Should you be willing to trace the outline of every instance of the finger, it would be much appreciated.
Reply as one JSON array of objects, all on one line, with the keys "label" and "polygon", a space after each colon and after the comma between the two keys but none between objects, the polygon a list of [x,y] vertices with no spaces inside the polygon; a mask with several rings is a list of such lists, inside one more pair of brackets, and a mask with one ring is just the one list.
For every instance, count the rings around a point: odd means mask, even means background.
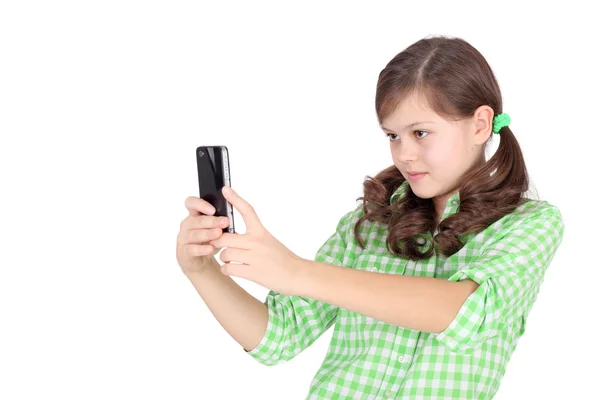
[{"label": "finger", "polygon": [[185,205],[189,212],[190,216],[198,216],[202,214],[209,215],[213,215],[216,211],[214,207],[207,201],[201,198],[193,196],[189,196],[185,201]]},{"label": "finger", "polygon": [[227,201],[228,201],[239,211],[243,218],[246,226],[246,231],[262,228],[262,224],[259,219],[253,207],[240,196],[229,186],[224,186],[222,190],[223,195]]},{"label": "finger", "polygon": [[238,234],[234,234],[223,232],[221,236],[208,242],[215,247],[223,248],[225,247],[237,249],[248,250],[252,248],[252,243],[248,237],[249,236]]},{"label": "finger", "polygon": [[252,280],[251,271],[248,265],[244,264],[223,263],[220,268],[222,274],[229,276],[234,276],[249,280]]},{"label": "finger", "polygon": [[227,248],[221,252],[220,257],[221,261],[226,262],[224,263],[232,262],[246,264],[250,264],[250,259],[251,253],[247,250],[235,248]]},{"label": "finger", "polygon": [[214,251],[215,248],[213,246],[205,244],[204,245],[194,244],[186,244],[184,247],[187,254],[190,257],[204,256],[210,254]]},{"label": "finger", "polygon": [[212,245],[211,241],[217,239],[222,233],[222,228],[213,228],[211,229],[200,229],[192,230],[188,231],[188,239],[186,243],[194,243],[208,245]]},{"label": "finger", "polygon": [[224,228],[229,225],[229,221],[228,217],[220,216],[211,216],[201,215],[194,217],[189,217],[189,221],[188,223],[189,229],[195,229],[218,228]]},{"label": "finger", "polygon": [[221,231],[228,226],[229,222],[227,217],[219,217],[211,216],[202,215],[198,216],[189,216],[182,220],[180,227],[180,232],[188,232],[194,230],[201,230],[215,228],[220,228]]}]

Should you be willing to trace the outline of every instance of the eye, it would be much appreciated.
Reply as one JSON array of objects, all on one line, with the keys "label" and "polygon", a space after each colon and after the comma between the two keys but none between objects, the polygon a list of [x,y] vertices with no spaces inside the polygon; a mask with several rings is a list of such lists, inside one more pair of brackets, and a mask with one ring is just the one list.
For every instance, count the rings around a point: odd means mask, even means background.
[{"label": "eye", "polygon": [[[428,131],[418,130],[416,130],[412,132],[415,133],[417,137],[417,138],[422,139],[426,137],[429,133]],[[397,139],[392,138],[392,136],[397,137],[397,135],[392,133],[387,133],[385,134],[390,140],[391,141],[395,141],[399,140]],[[426,135],[419,135],[420,133],[424,133]]]}]

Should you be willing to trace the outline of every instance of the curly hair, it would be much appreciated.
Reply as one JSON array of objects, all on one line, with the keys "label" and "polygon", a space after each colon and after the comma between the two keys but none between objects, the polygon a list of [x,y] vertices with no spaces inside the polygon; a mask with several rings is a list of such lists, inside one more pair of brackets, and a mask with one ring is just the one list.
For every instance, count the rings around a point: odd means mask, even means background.
[{"label": "curly hair", "polygon": [[[364,196],[356,199],[363,200],[362,209],[364,213],[354,225],[354,234],[363,250],[366,246],[359,233],[359,226],[366,220],[377,221],[387,225],[388,233],[386,244],[389,251],[399,256],[415,260],[431,257],[435,250],[449,257],[464,246],[461,236],[482,230],[509,213],[527,200],[523,194],[529,190],[529,179],[521,149],[512,131],[508,126],[501,129],[498,149],[488,161],[480,165],[474,165],[462,176],[458,190],[460,199],[459,211],[436,224],[433,200],[418,197],[410,189],[396,202],[390,204],[390,197],[406,179],[394,164],[372,177],[368,175],[363,183]],[[394,57],[379,74],[376,90],[375,107],[380,126],[384,119],[393,113],[402,100],[415,93],[422,94],[431,109],[446,120],[458,120],[472,116],[478,107],[488,104],[494,111],[494,115],[502,113],[502,99],[498,83],[489,65],[481,53],[463,39],[444,36],[434,36],[419,40]],[[433,235],[437,227],[438,231],[429,247],[422,251],[416,239],[427,231]]]}]

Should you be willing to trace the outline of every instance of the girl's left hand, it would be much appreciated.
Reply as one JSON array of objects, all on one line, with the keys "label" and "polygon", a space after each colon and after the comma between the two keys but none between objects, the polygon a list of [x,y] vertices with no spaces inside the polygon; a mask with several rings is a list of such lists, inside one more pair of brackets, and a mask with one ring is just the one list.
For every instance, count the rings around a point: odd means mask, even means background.
[{"label": "girl's left hand", "polygon": [[221,272],[226,275],[235,276],[249,280],[274,291],[286,295],[294,295],[302,272],[307,260],[296,255],[268,232],[261,223],[253,207],[236,193],[231,187],[226,186],[221,190],[224,196],[239,212],[243,217],[246,227],[246,234],[233,234],[225,232],[217,239],[210,242],[214,247],[225,248],[220,254],[220,258],[224,263],[221,267]]}]

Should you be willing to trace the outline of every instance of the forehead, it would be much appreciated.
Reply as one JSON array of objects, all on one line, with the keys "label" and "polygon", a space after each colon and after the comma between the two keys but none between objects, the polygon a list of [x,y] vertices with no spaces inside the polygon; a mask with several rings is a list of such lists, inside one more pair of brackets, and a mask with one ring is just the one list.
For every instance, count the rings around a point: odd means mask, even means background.
[{"label": "forehead", "polygon": [[396,111],[402,110],[420,112],[431,113],[435,112],[429,107],[427,99],[422,94],[418,93],[412,93],[412,94],[403,99],[397,106]]},{"label": "forehead", "polygon": [[419,95],[411,95],[403,100],[389,116],[382,121],[382,126],[392,130],[398,130],[403,129],[408,125],[416,122],[431,121],[429,122],[439,123],[444,122],[442,118],[430,108],[425,98]]}]

